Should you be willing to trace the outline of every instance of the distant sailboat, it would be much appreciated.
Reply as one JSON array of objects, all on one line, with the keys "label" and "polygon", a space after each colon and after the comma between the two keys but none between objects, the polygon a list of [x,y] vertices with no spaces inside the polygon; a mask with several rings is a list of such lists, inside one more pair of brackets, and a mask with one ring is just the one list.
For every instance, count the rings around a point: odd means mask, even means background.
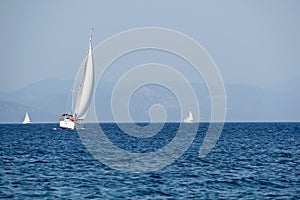
[{"label": "distant sailboat", "polygon": [[22,123],[23,124],[27,124],[31,123],[30,118],[28,113],[26,112],[24,119]]},{"label": "distant sailboat", "polygon": [[60,120],[60,128],[65,129],[71,129],[71,130],[75,129],[77,123],[78,124],[82,124],[85,117],[88,111],[92,98],[94,86],[94,68],[92,50],[92,30],[90,35],[88,51],[85,62],[83,66],[80,83],[79,85],[78,92],[75,105],[72,109],[74,112],[72,115],[70,112],[66,114],[63,114],[61,119]]},{"label": "distant sailboat", "polygon": [[192,123],[193,121],[193,116],[191,111],[189,111],[188,114],[188,116],[184,118],[184,123]]}]

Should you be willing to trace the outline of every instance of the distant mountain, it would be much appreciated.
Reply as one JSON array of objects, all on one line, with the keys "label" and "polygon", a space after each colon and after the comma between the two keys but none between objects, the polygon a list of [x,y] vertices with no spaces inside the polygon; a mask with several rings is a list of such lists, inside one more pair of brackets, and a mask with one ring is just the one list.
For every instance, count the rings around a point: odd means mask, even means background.
[{"label": "distant mountain", "polygon": [[[172,122],[177,121],[182,121],[183,117],[180,112],[180,106],[176,96],[168,89],[162,86],[154,84],[148,84],[144,86],[137,89],[132,95],[129,102],[129,109],[130,115],[134,121],[139,121],[146,122],[150,121],[149,111],[152,105],[159,104],[163,106],[167,112],[167,120]],[[98,119],[102,121],[113,121],[114,119],[112,115],[111,106],[111,100],[112,92],[114,88],[114,84],[105,82],[97,88],[97,91],[95,97],[96,106],[96,110],[98,115]],[[209,120],[210,98],[209,100],[208,92],[205,85],[199,84],[194,84],[194,87],[197,92],[198,96],[200,110],[201,120]],[[182,105],[184,111],[183,115],[187,115],[188,111],[195,107],[191,100],[186,102]],[[186,93],[183,87],[180,83],[170,83],[175,85],[178,90],[181,90],[183,95]],[[127,83],[128,88],[130,84],[134,83]],[[125,108],[123,112],[127,112]],[[198,120],[197,117],[194,118]]]},{"label": "distant mountain", "polygon": [[40,110],[46,111],[54,115],[57,115],[63,112],[65,112],[70,95],[73,82],[72,80],[48,79],[46,80],[40,81],[32,84],[22,89],[16,91],[10,92],[4,92],[0,93],[0,99],[9,102],[11,102],[36,108]]},{"label": "distant mountain", "polygon": [[267,88],[266,89],[271,91],[280,93],[284,94],[288,94],[300,97],[299,86],[300,88],[300,77],[295,77],[295,78],[282,82],[278,84],[276,84]]},{"label": "distant mountain", "polygon": [[48,112],[40,110],[36,108],[16,103],[8,102],[0,100],[0,123],[21,123],[23,120],[26,112],[28,112],[33,123],[42,122],[57,122],[57,116],[54,115]]},{"label": "distant mountain", "polygon": [[228,97],[227,101],[228,107],[227,116],[227,120],[234,121],[296,121],[300,121],[300,96],[295,94],[286,94],[282,93],[255,87],[236,85],[227,85],[227,93]]},{"label": "distant mountain", "polygon": [[[271,87],[263,88],[240,85],[225,85],[227,97],[227,113],[226,120],[231,121],[300,121],[300,94],[297,87],[300,86],[300,79],[294,79]],[[0,93],[0,101],[1,111],[0,122],[19,122],[23,118],[26,111],[34,118],[41,121],[57,121],[60,115],[67,111],[67,105],[71,106],[71,89],[73,84],[72,80],[48,79],[35,83],[24,88],[13,92]],[[129,103],[130,113],[133,119],[137,121],[149,121],[149,108],[154,104],[161,104],[167,109],[169,121],[181,121],[179,105],[175,95],[165,88],[153,85],[147,85],[137,90],[133,95]],[[99,85],[95,96],[96,106],[96,110],[99,120],[104,121],[113,121],[111,109],[111,97],[114,86],[114,83],[105,82]],[[196,92],[199,102],[201,120],[209,121],[210,117],[210,97],[205,84],[193,82],[192,85]],[[188,104],[183,106],[187,110],[194,106]],[[177,89],[184,90],[181,84],[177,83]]]}]

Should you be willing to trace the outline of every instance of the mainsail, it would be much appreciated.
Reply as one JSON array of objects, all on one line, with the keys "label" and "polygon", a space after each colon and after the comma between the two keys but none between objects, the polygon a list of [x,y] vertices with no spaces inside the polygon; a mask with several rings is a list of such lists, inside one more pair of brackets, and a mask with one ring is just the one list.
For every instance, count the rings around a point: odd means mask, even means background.
[{"label": "mainsail", "polygon": [[26,112],[23,122],[23,124],[27,124],[31,122],[30,119],[30,118],[27,112]]},{"label": "mainsail", "polygon": [[92,46],[92,32],[91,32],[88,51],[84,65],[82,71],[81,81],[80,83],[77,97],[74,112],[74,116],[79,120],[83,120],[85,117],[87,113],[92,99],[94,86],[94,67],[93,63]]},{"label": "mainsail", "polygon": [[184,117],[184,122],[187,123],[192,123],[193,121],[193,116],[191,110],[190,112],[189,110],[188,115],[185,119]]}]

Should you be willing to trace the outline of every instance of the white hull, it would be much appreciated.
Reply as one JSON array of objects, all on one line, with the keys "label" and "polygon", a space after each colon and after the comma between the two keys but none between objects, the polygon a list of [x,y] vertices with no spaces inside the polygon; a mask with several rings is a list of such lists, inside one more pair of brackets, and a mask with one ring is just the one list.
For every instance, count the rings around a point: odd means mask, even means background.
[{"label": "white hull", "polygon": [[73,130],[75,129],[75,122],[72,121],[68,119],[63,119],[65,120],[61,120],[60,123],[60,128],[64,129],[68,129]]}]

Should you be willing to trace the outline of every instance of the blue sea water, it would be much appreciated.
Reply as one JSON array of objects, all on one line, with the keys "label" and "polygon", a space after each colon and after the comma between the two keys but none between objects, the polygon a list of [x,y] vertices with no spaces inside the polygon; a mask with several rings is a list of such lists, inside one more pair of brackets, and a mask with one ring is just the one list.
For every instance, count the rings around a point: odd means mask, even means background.
[{"label": "blue sea water", "polygon": [[[0,125],[0,198],[31,199],[80,199],[84,198],[117,199],[185,199],[189,198],[204,199],[300,199],[300,123],[226,123],[221,136],[213,150],[203,159],[198,158],[198,152],[208,124],[200,123],[196,138],[188,150],[174,163],[158,171],[146,173],[128,173],[116,170],[102,164],[90,154],[82,143],[76,131],[59,130],[57,124],[32,124],[28,125],[6,124]],[[101,124],[103,130],[114,143],[127,151],[140,152],[154,151],[170,142],[174,136],[179,124],[171,123],[165,125],[161,136],[143,140],[124,136],[115,124]]]}]

